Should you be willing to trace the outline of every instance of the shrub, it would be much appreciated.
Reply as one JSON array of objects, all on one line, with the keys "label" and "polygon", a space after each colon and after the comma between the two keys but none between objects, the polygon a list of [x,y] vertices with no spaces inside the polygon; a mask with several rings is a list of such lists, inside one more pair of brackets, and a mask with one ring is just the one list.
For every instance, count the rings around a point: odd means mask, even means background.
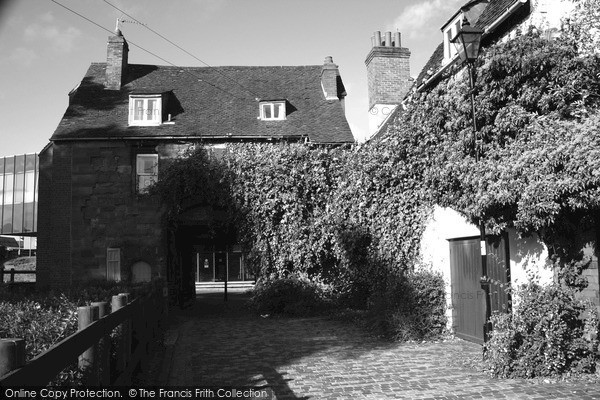
[{"label": "shrub", "polygon": [[419,270],[402,275],[389,275],[381,289],[371,297],[370,318],[372,327],[375,331],[383,336],[389,337],[399,341],[422,340],[432,340],[437,338],[444,332],[446,323],[445,308],[445,291],[443,277],[438,273],[423,270]]},{"label": "shrub", "polygon": [[278,278],[259,282],[254,289],[251,301],[251,305],[255,311],[261,314],[283,315],[296,316],[305,316],[314,315],[327,309],[330,304],[327,287],[314,278],[311,280],[304,276],[292,275],[291,276]]},{"label": "shrub", "polygon": [[[77,331],[77,308],[98,301],[110,301],[111,296],[126,292],[131,293],[134,298],[151,291],[151,285],[140,285],[132,286],[124,283],[102,282],[98,281],[69,287],[63,292],[51,290],[34,290],[30,287],[16,286],[0,286],[0,337],[9,337],[26,339],[26,360],[28,361]],[[61,372],[51,384],[55,385],[74,384],[80,383],[82,374],[75,363]]]},{"label": "shrub", "polygon": [[595,308],[584,302],[576,299],[574,290],[557,283],[544,287],[534,283],[530,283],[517,290],[520,299],[513,314],[496,314],[492,316],[493,330],[485,347],[485,364],[493,376],[505,378],[521,377],[528,378],[549,376],[567,373],[594,373],[596,365],[598,342],[598,316]]},{"label": "shrub", "polygon": [[28,360],[46,350],[54,344],[72,334],[77,330],[77,307],[66,296],[62,295],[53,299],[53,305],[49,307],[49,302],[45,305],[38,301],[25,299],[15,302],[0,301],[0,337],[24,338],[26,342],[26,356]]}]

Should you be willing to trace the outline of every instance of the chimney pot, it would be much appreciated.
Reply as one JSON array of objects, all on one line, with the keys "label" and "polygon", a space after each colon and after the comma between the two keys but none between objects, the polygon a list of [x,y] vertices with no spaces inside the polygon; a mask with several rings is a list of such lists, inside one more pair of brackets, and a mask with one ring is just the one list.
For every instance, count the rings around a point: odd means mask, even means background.
[{"label": "chimney pot", "polygon": [[381,32],[379,31],[375,31],[374,34],[374,39],[375,43],[374,46],[381,46],[382,44],[381,36]]},{"label": "chimney pot", "polygon": [[[365,60],[367,71],[369,110],[369,128],[371,133],[375,132],[386,117],[396,106],[401,104],[405,96],[410,90],[412,84],[409,65],[410,57],[410,50],[401,46],[401,32],[394,32],[392,42],[392,32],[385,32],[385,43],[380,47],[374,46],[370,51]],[[382,110],[388,113],[384,115]]]},{"label": "chimney pot", "polygon": [[400,32],[395,32],[394,35],[394,47],[401,47],[401,36]]},{"label": "chimney pot", "polygon": [[389,31],[385,32],[385,46],[387,47],[391,47],[392,45],[391,33],[392,32]]}]

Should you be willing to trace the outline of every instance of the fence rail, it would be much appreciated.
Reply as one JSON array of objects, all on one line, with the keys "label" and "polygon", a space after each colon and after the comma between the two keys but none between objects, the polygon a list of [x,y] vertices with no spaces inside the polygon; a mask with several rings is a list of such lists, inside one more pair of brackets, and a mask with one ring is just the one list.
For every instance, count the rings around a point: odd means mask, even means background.
[{"label": "fence rail", "polygon": [[[94,303],[90,306],[78,308],[79,330],[28,362],[24,364],[24,342],[20,339],[0,339],[0,387],[45,386],[59,375],[58,374],[77,360],[79,367],[84,373],[85,385],[128,385],[135,369],[139,367],[143,369],[148,357],[152,340],[156,337],[168,314],[167,289],[155,286],[151,294],[129,302],[129,294],[121,294],[112,298],[112,312],[108,314],[108,303]],[[115,343],[116,358],[111,360],[111,341]],[[114,331],[115,340],[111,340],[110,336]]]},{"label": "fence rail", "polygon": [[36,275],[36,270],[16,270],[13,268],[9,269],[11,270],[0,270],[0,274],[2,277],[1,282],[5,281],[4,280],[4,275],[10,275],[10,278],[9,283],[15,283],[15,275],[21,274],[24,275],[33,274],[31,275]]}]

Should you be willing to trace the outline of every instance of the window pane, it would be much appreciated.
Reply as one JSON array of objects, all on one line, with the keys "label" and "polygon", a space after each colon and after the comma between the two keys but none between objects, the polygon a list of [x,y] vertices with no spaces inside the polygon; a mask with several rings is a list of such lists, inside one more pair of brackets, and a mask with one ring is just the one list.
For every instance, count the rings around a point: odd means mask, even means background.
[{"label": "window pane", "polygon": [[280,103],[275,106],[278,108],[278,115],[276,118],[280,119],[284,119],[285,117],[285,105],[282,103]]},{"label": "window pane", "polygon": [[25,203],[24,206],[24,224],[23,231],[26,232],[30,232],[34,231],[34,203]]},{"label": "window pane", "polygon": [[34,201],[35,179],[35,171],[26,171],[25,175],[24,202],[29,203]]},{"label": "window pane", "polygon": [[26,161],[25,170],[28,171],[33,171],[35,170],[36,160],[37,157],[36,154],[30,154],[26,156]]},{"label": "window pane", "polygon": [[108,248],[107,251],[107,280],[116,281],[121,281],[120,260],[120,248]]},{"label": "window pane", "polygon": [[145,175],[149,174],[152,175],[157,175],[158,171],[158,155],[137,155],[137,175]]},{"label": "window pane", "polygon": [[2,233],[7,234],[13,233],[12,232],[12,205],[5,205],[3,208],[2,229]]},{"label": "window pane", "polygon": [[274,108],[273,112],[274,110],[273,117],[274,119],[278,119],[280,114],[279,113],[279,106],[278,104],[274,104]]},{"label": "window pane", "polygon": [[144,103],[142,99],[136,99],[134,102],[134,120],[142,120],[143,118],[143,103]]},{"label": "window pane", "polygon": [[5,173],[13,173],[14,171],[14,157],[6,157],[5,160]]},{"label": "window pane", "polygon": [[14,174],[12,173],[6,173],[4,176],[4,203],[5,205],[12,204],[13,202],[13,192]]},{"label": "window pane", "polygon": [[15,156],[15,172],[20,173],[18,172],[23,172],[25,167],[25,155]]},{"label": "window pane", "polygon": [[272,117],[271,109],[271,105],[269,104],[265,104],[267,105],[263,105],[263,117],[266,119],[271,119]]},{"label": "window pane", "polygon": [[157,118],[155,118],[156,108],[156,100],[149,99],[148,101],[147,99],[147,112],[146,110],[147,116],[146,120],[153,120]]},{"label": "window pane", "polygon": [[23,204],[15,204],[13,208],[13,232],[16,233],[22,233],[23,223]]},{"label": "window pane", "polygon": [[154,175],[141,175],[139,176],[138,177],[138,192],[141,193],[147,193],[149,187],[157,181],[157,177]]},{"label": "window pane", "polygon": [[22,204],[24,199],[24,194],[25,174],[22,172],[15,174],[16,180],[15,178],[14,199],[14,204]]}]

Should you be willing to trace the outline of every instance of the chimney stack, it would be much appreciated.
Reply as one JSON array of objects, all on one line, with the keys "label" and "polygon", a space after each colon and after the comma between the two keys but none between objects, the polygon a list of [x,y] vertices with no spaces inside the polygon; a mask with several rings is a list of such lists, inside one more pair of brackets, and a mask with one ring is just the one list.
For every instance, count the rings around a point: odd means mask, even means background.
[{"label": "chimney stack", "polygon": [[119,90],[124,82],[128,61],[128,45],[120,30],[117,29],[114,36],[110,36],[108,40],[107,51],[106,82],[106,89]]},{"label": "chimney stack", "polygon": [[367,69],[369,108],[370,130],[372,134],[376,132],[380,125],[403,100],[413,84],[409,69],[410,50],[401,46],[401,37],[400,32],[385,32],[383,39],[380,31],[376,31],[372,39],[373,46],[366,58],[365,62]]},{"label": "chimney stack", "polygon": [[321,81],[322,87],[326,100],[341,100],[347,95],[339,73],[338,65],[334,64],[331,56],[327,56],[324,61],[321,73]]}]

